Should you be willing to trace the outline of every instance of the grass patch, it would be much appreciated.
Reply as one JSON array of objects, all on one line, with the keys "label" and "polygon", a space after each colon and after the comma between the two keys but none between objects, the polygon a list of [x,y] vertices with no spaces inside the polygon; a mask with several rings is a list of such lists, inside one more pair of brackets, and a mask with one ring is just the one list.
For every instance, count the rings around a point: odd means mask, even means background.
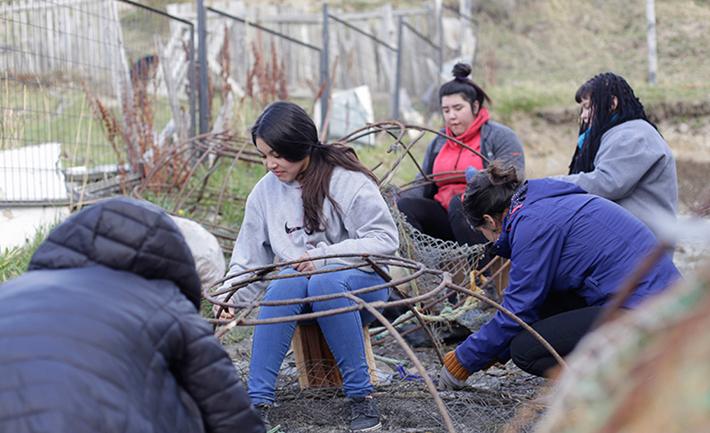
[{"label": "grass patch", "polygon": [[[538,83],[527,82],[504,86],[494,86],[488,91],[493,101],[491,105],[491,113],[493,118],[503,123],[510,123],[515,114],[533,115],[538,112],[547,110],[568,109],[576,110],[578,106],[574,99],[574,95],[581,83],[566,82],[542,86]],[[688,103],[707,101],[710,93],[710,83],[696,83],[672,84],[663,82],[653,86],[643,82],[638,83],[630,82],[637,96],[646,108],[665,103],[675,103],[679,102]]]},{"label": "grass patch", "polygon": [[[83,90],[77,86],[61,82],[50,88],[40,83],[18,82],[7,78],[0,81],[0,92],[3,100],[1,108],[0,124],[4,133],[0,135],[0,150],[9,149],[50,142],[62,143],[62,163],[64,167],[82,165],[91,166],[117,163],[118,157],[108,142],[102,122],[94,116]],[[160,132],[172,117],[171,111],[167,99],[156,95],[150,86],[151,101],[156,132]],[[114,113],[118,110],[117,101],[111,97],[98,96]]]},{"label": "grass patch", "polygon": [[45,227],[39,229],[31,240],[23,246],[14,248],[6,249],[0,254],[0,283],[18,276],[26,271],[32,256],[36,250],[50,232],[51,228]]},{"label": "grass patch", "polygon": [[[197,220],[208,220],[220,225],[238,227],[243,219],[244,209],[244,201],[254,186],[265,173],[264,166],[257,164],[248,164],[241,161],[232,166],[232,159],[222,158],[217,160],[213,170],[208,170],[206,163],[198,166],[192,177],[182,191],[176,188],[169,191],[153,191],[147,190],[142,193],[143,198],[175,214]],[[210,171],[210,175],[201,197],[199,197],[203,187],[205,178]]]},{"label": "grass patch", "polygon": [[578,85],[570,82],[547,86],[543,86],[533,83],[519,83],[515,85],[492,87],[489,93],[493,101],[491,105],[492,116],[503,123],[509,122],[514,113],[530,114],[546,108],[571,106],[575,104],[574,95]]}]

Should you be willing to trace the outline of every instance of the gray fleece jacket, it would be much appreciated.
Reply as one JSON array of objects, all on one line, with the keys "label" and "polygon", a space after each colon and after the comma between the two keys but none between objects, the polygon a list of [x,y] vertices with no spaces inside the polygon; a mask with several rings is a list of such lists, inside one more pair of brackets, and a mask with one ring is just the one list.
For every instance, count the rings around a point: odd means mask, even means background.
[{"label": "gray fleece jacket", "polygon": [[[489,161],[500,160],[505,161],[515,166],[520,177],[524,179],[525,164],[523,146],[519,139],[513,130],[506,126],[490,120],[481,127],[481,152]],[[428,146],[423,159],[422,169],[426,175],[432,174],[434,162],[447,140],[445,137],[437,135]],[[433,198],[437,191],[436,185],[432,183],[422,187],[411,189],[402,195],[408,197],[416,197]],[[484,168],[488,166],[488,162],[483,161]],[[417,179],[422,178],[421,173],[417,173]]]},{"label": "gray fleece jacket", "polygon": [[[271,173],[264,176],[256,185],[248,197],[243,221],[234,248],[227,275],[233,275],[242,271],[279,262],[294,260],[307,253],[312,257],[336,254],[373,254],[392,255],[397,251],[399,244],[398,231],[388,207],[375,183],[364,174],[337,167],[332,173],[329,190],[331,196],[340,207],[340,212],[327,198],[324,202],[323,215],[326,230],[308,234],[304,229],[304,215],[300,184],[296,181],[284,183]],[[256,283],[237,291],[236,301],[245,302],[254,299],[265,285],[261,283]],[[352,264],[353,259],[322,259],[313,261],[317,268],[334,263]],[[227,280],[224,287],[232,284],[237,279]]]},{"label": "gray fleece jacket", "polygon": [[595,169],[590,172],[558,177],[559,179],[574,183],[588,192],[616,202],[638,218],[655,231],[653,220],[658,216],[675,217],[677,208],[678,190],[675,160],[667,143],[658,132],[645,120],[631,120],[610,129],[602,136],[600,146],[594,161]]}]

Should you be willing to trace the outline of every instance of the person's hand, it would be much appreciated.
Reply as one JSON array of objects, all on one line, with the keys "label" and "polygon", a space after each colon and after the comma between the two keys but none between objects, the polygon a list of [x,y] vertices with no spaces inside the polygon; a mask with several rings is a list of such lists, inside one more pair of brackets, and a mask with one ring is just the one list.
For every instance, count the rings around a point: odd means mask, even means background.
[{"label": "person's hand", "polygon": [[445,391],[455,391],[463,389],[465,385],[466,380],[460,380],[453,376],[448,370],[446,366],[442,366],[438,376],[438,389]]},{"label": "person's hand", "polygon": [[465,382],[471,373],[463,367],[456,356],[455,351],[449,351],[444,357],[444,364],[440,371],[438,379],[439,389],[444,390],[460,390],[465,386]]},{"label": "person's hand", "polygon": [[471,182],[471,181],[479,172],[475,167],[471,166],[470,166],[465,169],[465,179],[467,183]]},{"label": "person's hand", "polygon": [[[213,305],[212,307],[213,315],[216,319],[229,320],[230,320],[234,319],[234,315],[232,310],[229,308],[223,307],[219,305]],[[220,316],[218,318],[217,316],[219,311],[221,310]]]},{"label": "person's hand", "polygon": [[314,263],[310,259],[309,253],[305,253],[297,259],[301,262],[293,264],[293,266],[297,271],[302,272],[311,272],[316,270]]}]

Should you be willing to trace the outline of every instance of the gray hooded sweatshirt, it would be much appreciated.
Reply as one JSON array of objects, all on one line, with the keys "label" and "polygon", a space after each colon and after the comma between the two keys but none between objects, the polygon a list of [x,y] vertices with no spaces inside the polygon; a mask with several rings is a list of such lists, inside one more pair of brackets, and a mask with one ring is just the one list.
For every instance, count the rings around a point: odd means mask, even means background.
[{"label": "gray hooded sweatshirt", "polygon": [[662,221],[670,217],[674,218],[677,210],[678,190],[675,160],[667,143],[658,132],[645,120],[631,120],[610,129],[602,136],[600,146],[594,161],[594,171],[558,177],[559,179],[574,183],[588,192],[606,198],[619,204],[642,221],[655,232],[658,218]]},{"label": "gray hooded sweatshirt", "polygon": [[[323,219],[326,230],[308,234],[304,228],[304,214],[300,183],[296,181],[285,183],[269,172],[258,182],[247,198],[244,218],[234,248],[227,275],[233,275],[245,270],[285,261],[296,260],[306,253],[313,257],[335,254],[371,254],[392,255],[397,251],[399,244],[398,231],[388,207],[375,183],[363,173],[336,167],[332,173],[329,190],[331,196],[339,206],[339,212],[326,197],[323,207]],[[237,291],[231,301],[247,302],[255,298],[264,287],[265,283],[255,283]],[[316,268],[331,264],[348,264],[358,260],[337,258],[314,260]],[[251,274],[246,275],[226,281],[224,288]]]}]

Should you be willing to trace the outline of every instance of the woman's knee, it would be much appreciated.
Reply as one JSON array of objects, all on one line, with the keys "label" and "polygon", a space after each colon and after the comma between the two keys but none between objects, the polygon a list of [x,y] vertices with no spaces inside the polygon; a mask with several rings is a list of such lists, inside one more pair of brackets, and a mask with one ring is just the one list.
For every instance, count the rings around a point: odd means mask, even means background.
[{"label": "woman's knee", "polygon": [[451,225],[462,224],[468,226],[467,218],[464,213],[463,205],[460,196],[456,195],[450,199],[448,210],[448,218]]},{"label": "woman's knee", "polygon": [[418,199],[409,197],[405,197],[399,199],[396,204],[397,204],[397,209],[401,212],[408,216],[416,214],[417,204]]},{"label": "woman's knee", "polygon": [[538,358],[539,352],[536,346],[540,345],[527,331],[523,331],[513,338],[510,345],[510,352],[511,358],[515,364],[524,371],[529,372],[529,370],[533,368],[534,361]]},{"label": "woman's knee", "polygon": [[[285,278],[274,280],[268,286],[264,300],[279,300],[303,298],[307,296],[307,290],[309,282],[308,278],[304,276],[296,276],[289,278]],[[278,275],[281,276],[286,276],[298,273],[295,269],[289,268],[282,270]]]},{"label": "woman's knee", "polygon": [[510,352],[511,358],[515,365],[527,373],[537,376],[544,377],[549,369],[557,365],[556,360],[548,350],[527,331],[523,331],[516,336],[511,342],[510,347]]},{"label": "woman's knee", "polygon": [[311,276],[307,286],[307,295],[310,297],[327,295],[346,292],[347,288],[343,278],[339,277],[337,272],[329,273],[319,274]]}]

